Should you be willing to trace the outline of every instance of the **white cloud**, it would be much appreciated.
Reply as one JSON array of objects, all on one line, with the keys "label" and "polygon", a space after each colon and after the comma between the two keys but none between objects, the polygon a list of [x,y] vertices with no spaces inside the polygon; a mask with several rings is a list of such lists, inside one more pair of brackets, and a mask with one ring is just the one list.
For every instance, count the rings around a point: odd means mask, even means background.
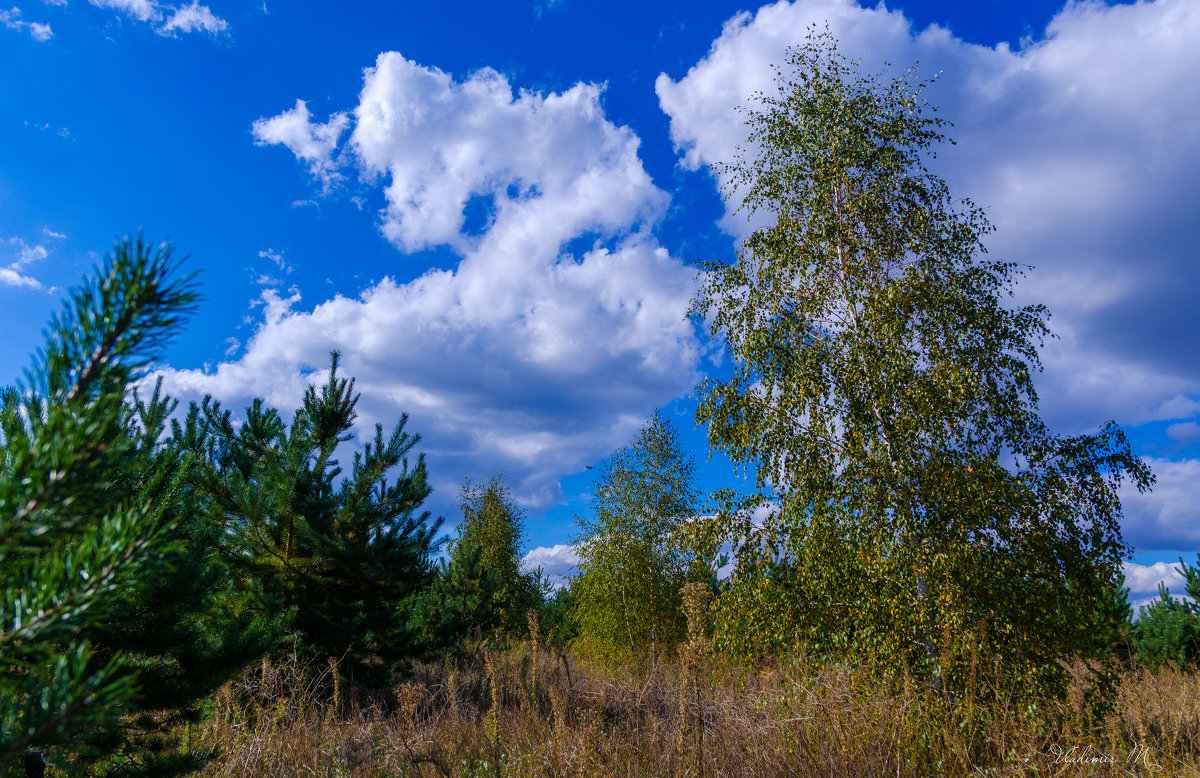
[{"label": "white cloud", "polygon": [[[1200,56],[1200,5],[1190,0],[1162,0],[1110,6],[1097,2],[1071,2],[1051,21],[1044,38],[1019,51],[969,44],[936,26],[917,32],[900,11],[861,7],[850,0],[812,0],[802,3],[781,2],[731,19],[707,55],[677,82],[662,74],[655,86],[686,168],[731,159],[744,134],[743,117],[730,110],[757,90],[774,91],[771,64],[782,62],[786,45],[801,44],[809,26],[829,24],[843,51],[873,72],[887,60],[901,67],[919,60],[923,75],[945,70],[928,95],[956,125],[949,131],[959,146],[944,150],[935,164],[955,193],[986,207],[998,230],[988,241],[991,255],[1037,267],[1018,291],[1019,300],[1046,302],[1054,315],[1051,325],[1064,338],[1045,349],[1046,372],[1039,383],[1046,412],[1054,422],[1073,430],[1091,428],[1110,416],[1128,424],[1154,420],[1169,400],[1200,396],[1200,318],[1193,291],[1200,286],[1200,266],[1193,261],[1194,204],[1200,197]],[[752,224],[727,215],[722,225],[734,235],[744,235]]]},{"label": "white cloud", "polygon": [[1152,491],[1142,495],[1129,485],[1122,487],[1120,494],[1126,517],[1124,528],[1125,537],[1138,551],[1200,548],[1200,502],[1197,498],[1197,486],[1200,482],[1200,460],[1188,459],[1177,461],[1149,458],[1147,462],[1157,479]]},{"label": "white cloud", "polygon": [[539,547],[532,549],[523,557],[521,566],[524,571],[529,572],[541,568],[546,579],[556,586],[560,586],[566,583],[570,577],[575,574],[575,567],[579,562],[578,550],[574,545],[564,544],[557,544],[550,547]]},{"label": "white cloud", "polygon": [[48,41],[53,35],[52,29],[48,24],[22,21],[22,12],[17,6],[7,10],[0,10],[0,24],[9,29],[19,31],[24,29],[28,30],[32,39],[38,42]]},{"label": "white cloud", "polygon": [[14,270],[11,265],[7,267],[0,267],[0,284],[8,286],[22,287],[41,290],[45,288],[37,279],[22,274]]},{"label": "white cloud", "polygon": [[285,261],[284,251],[280,250],[278,251],[269,248],[258,251],[258,257],[264,259],[269,259],[282,272],[289,274],[293,272],[293,267]]},{"label": "white cloud", "polygon": [[391,424],[402,411],[411,412],[410,429],[423,434],[436,489],[450,495],[463,475],[505,471],[521,501],[540,508],[561,499],[558,479],[609,453],[636,429],[642,415],[693,386],[699,345],[684,316],[695,275],[659,246],[647,229],[664,211],[668,196],[653,185],[637,157],[638,139],[631,131],[606,120],[597,86],[580,84],[560,94],[514,93],[503,76],[487,68],[462,81],[387,52],[367,71],[347,150],[338,153],[337,142],[349,122],[346,113],[316,125],[304,104],[254,125],[259,143],[281,143],[325,180],[353,161],[366,181],[382,187],[388,203],[381,215],[381,230],[402,250],[449,244],[462,258],[454,270],[431,270],[407,284],[385,278],[354,298],[338,296],[304,311],[298,295],[263,291],[264,320],[237,361],[221,363],[210,376],[196,371],[166,371],[173,392],[190,398],[204,392],[231,399],[258,395],[283,408],[295,407],[308,375],[301,370],[321,368],[330,349],[339,348],[362,396],[362,422]]},{"label": "white cloud", "polygon": [[[1129,591],[1128,597],[1136,619],[1140,614],[1141,609],[1149,606],[1160,599],[1158,586],[1161,582],[1168,590],[1171,597],[1175,599],[1190,600],[1186,592],[1186,580],[1180,572],[1181,566],[1178,561],[1169,563],[1160,561],[1149,565],[1142,565],[1130,562],[1124,563],[1125,584]],[[1183,561],[1194,565],[1196,561],[1185,559]]]},{"label": "white cloud", "polygon": [[158,5],[154,0],[90,0],[91,4],[95,6],[115,10],[144,22],[156,21],[160,19],[162,15]]},{"label": "white cloud", "polygon": [[50,250],[43,244],[30,245],[20,237],[13,237],[3,242],[12,248],[12,260],[6,265],[0,266],[0,285],[34,289],[55,292],[54,288],[47,289],[39,280],[23,272],[28,265],[44,259],[49,256]]},{"label": "white cloud", "polygon": [[1129,562],[1122,564],[1125,577],[1125,585],[1130,591],[1131,597],[1141,597],[1156,594],[1160,583],[1164,584],[1173,594],[1183,594],[1185,589],[1185,579],[1179,572],[1180,566],[1178,562],[1170,563],[1160,561],[1150,565],[1145,565]]},{"label": "white cloud", "polygon": [[1166,430],[1166,433],[1169,438],[1176,441],[1185,442],[1190,442],[1200,440],[1200,425],[1195,422],[1186,422],[1169,425]]},{"label": "white cloud", "polygon": [[624,230],[640,219],[658,214],[668,197],[654,187],[637,157],[638,140],[631,130],[604,121],[599,86],[581,83],[560,94],[513,93],[506,77],[487,67],[458,84],[437,68],[425,68],[391,51],[380,56],[374,68],[368,71],[350,144],[367,172],[389,177],[384,234],[403,250],[447,243],[465,252],[480,242],[464,231],[465,209],[472,197],[495,219],[495,229],[486,230],[489,240],[525,240],[535,252],[553,251],[562,240],[588,231]]},{"label": "white cloud", "polygon": [[9,242],[17,244],[19,248],[17,261],[13,263],[12,267],[19,268],[47,257],[49,253],[48,249],[43,245],[28,245],[19,239],[15,238]]},{"label": "white cloud", "polygon": [[[272,273],[277,270],[286,275],[293,273],[293,267],[287,263],[283,252],[268,248],[258,252],[258,258],[269,260],[273,267],[265,272],[255,268],[248,268],[251,272],[255,284],[262,286],[278,286],[284,283],[284,279]],[[252,308],[262,304],[261,299],[252,303]]]},{"label": "white cloud", "polygon": [[156,25],[155,29],[158,34],[165,36],[174,36],[179,33],[200,32],[216,35],[228,31],[228,21],[213,14],[210,8],[194,0],[188,5],[179,7],[161,4],[155,0],[88,0],[92,5],[113,10],[139,21]]},{"label": "white cloud", "polygon": [[193,0],[191,5],[177,8],[160,30],[165,33],[202,31],[214,35],[226,31],[228,27],[227,21],[214,15],[210,9]]},{"label": "white cloud", "polygon": [[1200,401],[1181,395],[1176,395],[1162,403],[1155,409],[1153,418],[1161,420],[1184,419],[1200,415]]},{"label": "white cloud", "polygon": [[325,124],[313,123],[305,101],[298,99],[294,107],[274,117],[257,119],[252,126],[252,132],[259,145],[282,144],[298,158],[308,163],[311,173],[328,185],[337,177],[333,155],[340,137],[348,126],[350,120],[345,113],[334,113]]}]

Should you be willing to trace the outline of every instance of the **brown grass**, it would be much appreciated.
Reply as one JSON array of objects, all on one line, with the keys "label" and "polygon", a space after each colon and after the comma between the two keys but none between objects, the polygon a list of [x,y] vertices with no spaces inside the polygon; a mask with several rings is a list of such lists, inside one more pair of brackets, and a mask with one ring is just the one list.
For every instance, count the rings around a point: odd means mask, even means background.
[{"label": "brown grass", "polygon": [[1159,671],[1133,670],[1115,677],[1111,709],[1099,716],[1084,692],[1095,685],[1094,672],[1081,662],[1071,666],[1072,690],[1065,700],[1015,704],[992,693],[988,705],[969,698],[951,704],[904,678],[886,683],[857,668],[822,668],[801,659],[756,671],[717,664],[703,650],[685,652],[684,661],[612,667],[582,656],[545,650],[490,651],[479,648],[456,660],[416,666],[411,678],[382,700],[338,690],[346,699],[338,715],[328,667],[319,673],[294,663],[265,664],[222,691],[209,722],[189,737],[200,748],[216,746],[222,754],[202,774],[214,776],[684,776],[1200,775],[1200,675],[1167,667]]}]

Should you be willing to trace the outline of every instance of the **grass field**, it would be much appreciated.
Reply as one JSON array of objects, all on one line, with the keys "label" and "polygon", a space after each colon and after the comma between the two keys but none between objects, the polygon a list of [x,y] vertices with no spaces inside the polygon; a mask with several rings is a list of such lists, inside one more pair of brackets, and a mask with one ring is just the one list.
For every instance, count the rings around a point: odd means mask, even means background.
[{"label": "grass field", "polygon": [[755,670],[713,663],[706,658],[613,666],[580,655],[527,647],[500,652],[481,648],[435,664],[416,664],[409,680],[384,697],[369,698],[333,684],[329,668],[300,667],[296,662],[264,663],[221,691],[207,722],[187,732],[192,748],[219,750],[204,776],[719,776],[1200,775],[1200,673],[1183,673],[1170,664],[1154,672],[1131,667],[1119,673],[1107,711],[1098,711],[1084,699],[1093,677],[1082,663],[1070,669],[1072,681],[1066,700],[1014,704],[981,679],[974,692],[952,703],[904,679],[881,680],[853,667],[829,669],[799,659]]}]

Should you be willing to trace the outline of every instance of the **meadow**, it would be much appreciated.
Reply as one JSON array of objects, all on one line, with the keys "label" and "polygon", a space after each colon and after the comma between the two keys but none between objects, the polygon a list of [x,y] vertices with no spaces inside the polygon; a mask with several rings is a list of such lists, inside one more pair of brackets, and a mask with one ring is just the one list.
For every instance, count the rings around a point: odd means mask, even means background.
[{"label": "meadow", "polygon": [[1166,663],[1154,671],[1131,665],[1117,673],[1108,710],[1097,711],[1087,698],[1097,675],[1085,662],[1074,663],[1067,697],[1017,704],[991,693],[1001,668],[981,668],[976,692],[952,704],[910,678],[881,679],[863,667],[829,667],[797,657],[751,669],[706,658],[689,666],[679,660],[610,664],[579,652],[555,650],[530,642],[500,652],[478,646],[434,663],[416,664],[410,679],[384,696],[335,687],[330,668],[305,667],[299,659],[263,663],[223,688],[211,705],[211,718],[188,731],[192,750],[218,752],[200,776],[938,776],[979,775],[1012,776],[1200,775],[1200,674]]}]

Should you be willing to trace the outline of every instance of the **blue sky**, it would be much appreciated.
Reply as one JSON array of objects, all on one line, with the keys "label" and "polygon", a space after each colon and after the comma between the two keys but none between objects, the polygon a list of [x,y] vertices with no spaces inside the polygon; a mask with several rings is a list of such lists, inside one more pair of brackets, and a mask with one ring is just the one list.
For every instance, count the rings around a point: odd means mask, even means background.
[{"label": "blue sky", "polygon": [[660,405],[673,412],[710,488],[735,483],[722,458],[708,456],[687,395],[700,376],[718,369],[719,352],[682,318],[696,277],[688,261],[728,256],[748,225],[728,213],[704,164],[729,158],[742,136],[734,106],[772,83],[770,66],[814,24],[828,23],[846,51],[874,71],[886,61],[944,75],[929,91],[958,140],[936,162],[954,192],[986,207],[998,231],[988,240],[991,254],[1035,266],[1015,299],[1048,303],[1059,338],[1047,345],[1038,385],[1046,418],[1063,433],[1094,429],[1110,417],[1123,424],[1160,479],[1152,495],[1126,494],[1126,536],[1138,552],[1128,571],[1136,600],[1151,596],[1158,580],[1178,583],[1168,563],[1200,550],[1200,271],[1195,250],[1200,182],[1200,5],[1191,0],[1126,3],[927,0],[866,7],[848,0],[798,0],[759,7],[725,3],[551,2],[429,4],[226,1],[173,5],[157,0],[24,0],[0,16],[0,383],[17,378],[61,296],[122,233],[169,236],[201,274],[205,302],[160,367],[173,393],[186,401],[209,391],[236,409],[257,395],[287,410],[331,348],[341,349],[362,393],[362,422],[391,424],[402,411],[421,434],[436,491],[429,507],[454,522],[454,494],[463,477],[504,472],[529,511],[530,559],[558,571],[569,563],[573,512],[586,509],[591,465],[633,436],[641,417]]}]

